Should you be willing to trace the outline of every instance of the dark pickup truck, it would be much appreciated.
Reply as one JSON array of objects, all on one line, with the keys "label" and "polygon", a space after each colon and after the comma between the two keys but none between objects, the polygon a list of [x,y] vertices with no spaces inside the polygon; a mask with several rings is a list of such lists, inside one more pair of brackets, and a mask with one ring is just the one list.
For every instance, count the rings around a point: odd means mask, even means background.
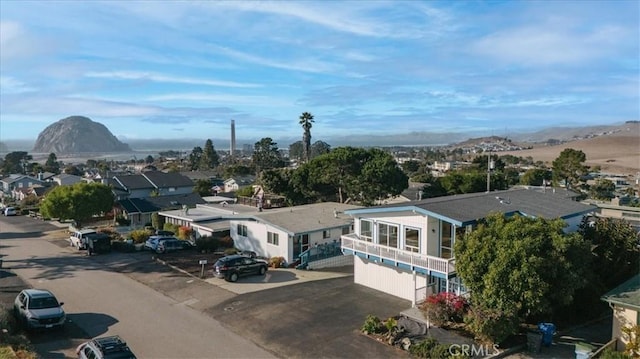
[{"label": "dark pickup truck", "polygon": [[87,249],[89,254],[96,254],[107,253],[111,252],[111,237],[104,233],[95,233],[84,236],[85,246]]}]

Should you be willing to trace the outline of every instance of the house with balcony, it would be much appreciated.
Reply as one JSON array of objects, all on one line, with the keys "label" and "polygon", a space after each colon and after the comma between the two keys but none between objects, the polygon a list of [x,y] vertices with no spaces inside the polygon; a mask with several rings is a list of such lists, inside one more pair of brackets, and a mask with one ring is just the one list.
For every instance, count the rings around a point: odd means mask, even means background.
[{"label": "house with balcony", "polygon": [[584,216],[596,211],[598,207],[574,201],[571,192],[564,190],[519,188],[510,190],[449,196],[373,207],[346,210],[345,213],[353,217],[354,233],[341,236],[341,246],[343,253],[354,257],[354,282],[411,301],[414,305],[432,294],[445,291],[461,294],[467,292],[456,272],[454,245],[466,233],[474,230],[480,220],[495,212],[503,213],[507,216],[520,215],[536,218],[540,217],[548,219],[561,218],[567,223],[566,232],[576,231]]}]

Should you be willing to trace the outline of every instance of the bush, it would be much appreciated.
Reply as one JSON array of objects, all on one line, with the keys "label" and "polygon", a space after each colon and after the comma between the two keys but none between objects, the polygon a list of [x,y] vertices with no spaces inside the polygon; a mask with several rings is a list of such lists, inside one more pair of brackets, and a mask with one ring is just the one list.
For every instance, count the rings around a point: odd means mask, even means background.
[{"label": "bush", "polygon": [[130,233],[129,237],[135,242],[133,243],[144,243],[152,234],[150,231],[146,230],[135,230]]},{"label": "bush", "polygon": [[469,330],[482,340],[487,340],[498,344],[502,342],[507,338],[517,332],[519,324],[517,316],[515,312],[509,313],[497,309],[489,308],[484,308],[477,306],[472,306],[464,320],[468,325]]},{"label": "bush", "polygon": [[20,325],[13,314],[11,309],[0,306],[0,328],[8,330],[6,333],[0,333],[0,357],[7,357],[6,353],[16,354],[15,358],[34,359],[38,357],[28,338],[20,331]]},{"label": "bush", "polygon": [[174,233],[178,233],[179,225],[177,225],[169,223],[164,223],[162,230],[169,231]]},{"label": "bush", "polygon": [[362,332],[367,335],[375,333],[380,333],[382,329],[382,325],[381,321],[377,316],[369,315],[368,315],[361,329]]},{"label": "bush", "polygon": [[411,354],[420,358],[431,358],[431,352],[434,347],[438,344],[437,340],[431,337],[429,337],[419,343],[413,344],[409,347],[409,351]]},{"label": "bush", "polygon": [[438,326],[442,325],[450,321],[454,322],[458,322],[462,321],[464,315],[468,308],[468,301],[463,297],[450,292],[441,292],[441,293],[430,295],[422,305],[420,310],[424,311],[428,319]]},{"label": "bush", "polygon": [[105,229],[100,229],[98,232],[106,234],[109,236],[112,242],[116,241],[120,241],[123,239],[121,235],[117,232],[108,228],[103,228]]},{"label": "bush", "polygon": [[234,242],[233,240],[230,236],[226,236],[219,239],[219,244],[221,247],[228,248],[233,248],[234,246]]},{"label": "bush", "polygon": [[177,237],[180,239],[190,239],[193,231],[191,227],[184,226],[180,226],[177,232],[173,232],[176,233],[177,233]]},{"label": "bush", "polygon": [[618,352],[611,349],[606,349],[602,354],[599,359],[632,359],[633,357],[624,353],[625,352]]},{"label": "bush", "polygon": [[213,252],[218,248],[219,244],[219,243],[218,239],[211,236],[205,236],[198,238],[195,240],[195,244],[196,248],[199,252]]},{"label": "bush", "polygon": [[284,258],[285,257],[278,256],[280,257],[273,257],[269,259],[269,266],[275,268],[279,268],[284,267],[286,262]]}]

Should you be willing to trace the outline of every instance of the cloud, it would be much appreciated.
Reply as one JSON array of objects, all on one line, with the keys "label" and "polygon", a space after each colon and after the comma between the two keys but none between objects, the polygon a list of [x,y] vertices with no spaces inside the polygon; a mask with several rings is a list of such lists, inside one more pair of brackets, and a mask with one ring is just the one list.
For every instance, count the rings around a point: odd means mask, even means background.
[{"label": "cloud", "polygon": [[228,81],[214,80],[209,80],[197,78],[175,76],[165,75],[157,73],[130,71],[112,71],[108,72],[86,72],[85,77],[96,78],[118,79],[127,80],[144,80],[156,82],[185,84],[196,85],[201,85],[221,87],[242,88],[255,88],[262,87],[262,85],[249,83],[244,83]]}]

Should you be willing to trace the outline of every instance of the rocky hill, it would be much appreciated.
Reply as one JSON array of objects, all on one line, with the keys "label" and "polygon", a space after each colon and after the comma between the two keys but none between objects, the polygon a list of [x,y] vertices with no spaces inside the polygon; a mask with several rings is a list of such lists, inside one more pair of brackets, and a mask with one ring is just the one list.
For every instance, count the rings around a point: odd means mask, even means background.
[{"label": "rocky hill", "polygon": [[128,145],[120,141],[102,124],[82,116],[71,116],[53,123],[46,128],[39,134],[32,151],[38,153],[74,154],[83,153],[109,153],[131,151]]}]

